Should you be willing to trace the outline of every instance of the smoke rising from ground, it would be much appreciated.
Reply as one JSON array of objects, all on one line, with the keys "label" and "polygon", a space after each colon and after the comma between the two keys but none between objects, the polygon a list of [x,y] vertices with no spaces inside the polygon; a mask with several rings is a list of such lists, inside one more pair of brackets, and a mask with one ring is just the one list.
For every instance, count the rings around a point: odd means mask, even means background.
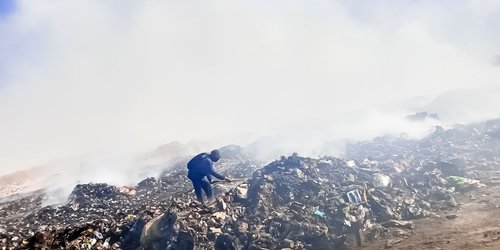
[{"label": "smoke rising from ground", "polygon": [[[245,144],[266,136],[274,138],[271,144],[275,151],[300,151],[304,154],[321,154],[338,151],[337,139],[362,139],[383,134],[408,132],[417,136],[427,132],[429,127],[413,127],[400,119],[409,113],[419,111],[437,112],[445,123],[475,121],[498,116],[500,69],[496,59],[500,51],[500,33],[496,32],[500,17],[500,3],[496,1],[336,1],[206,1],[17,1],[14,8],[0,14],[0,171],[6,173],[63,158],[94,152],[147,152],[168,141],[211,140],[212,145]],[[106,165],[113,169],[128,165],[118,160]]]}]

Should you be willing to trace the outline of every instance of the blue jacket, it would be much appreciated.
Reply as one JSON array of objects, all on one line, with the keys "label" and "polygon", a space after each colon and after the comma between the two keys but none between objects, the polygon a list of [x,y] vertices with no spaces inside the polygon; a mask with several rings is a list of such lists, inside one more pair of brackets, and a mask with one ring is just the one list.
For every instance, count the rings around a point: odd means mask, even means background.
[{"label": "blue jacket", "polygon": [[201,153],[196,156],[188,162],[187,168],[189,169],[188,174],[188,178],[195,180],[200,180],[206,176],[209,182],[212,182],[211,176],[224,181],[225,177],[216,172],[213,165],[213,161],[210,159],[209,154],[205,153]]}]

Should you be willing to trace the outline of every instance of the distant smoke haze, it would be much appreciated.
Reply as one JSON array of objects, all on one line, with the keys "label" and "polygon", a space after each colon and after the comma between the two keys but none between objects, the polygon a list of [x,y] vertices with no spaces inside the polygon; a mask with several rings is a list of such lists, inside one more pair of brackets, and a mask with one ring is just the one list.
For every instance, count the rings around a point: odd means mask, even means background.
[{"label": "distant smoke haze", "polygon": [[497,55],[493,57],[491,61],[492,64],[496,66],[500,66],[500,55]]},{"label": "distant smoke haze", "polygon": [[[445,123],[475,121],[499,116],[500,102],[498,60],[491,61],[500,51],[500,34],[497,30],[500,22],[500,1],[201,1],[50,1],[18,1],[0,14],[0,172],[6,173],[82,154],[110,155],[117,161],[99,160],[86,161],[89,172],[82,175],[85,180],[114,174],[113,170],[133,171],[134,166],[122,161],[135,153],[146,153],[169,141],[209,141],[203,149],[226,144],[248,144],[262,137],[273,138],[269,149],[276,153],[300,150],[304,154],[336,153],[344,139],[365,139],[385,133],[423,135],[434,125],[416,126],[400,119],[408,114],[419,111],[437,112]],[[98,173],[102,161],[110,170],[106,173]],[[79,168],[71,164],[67,168]]]}]

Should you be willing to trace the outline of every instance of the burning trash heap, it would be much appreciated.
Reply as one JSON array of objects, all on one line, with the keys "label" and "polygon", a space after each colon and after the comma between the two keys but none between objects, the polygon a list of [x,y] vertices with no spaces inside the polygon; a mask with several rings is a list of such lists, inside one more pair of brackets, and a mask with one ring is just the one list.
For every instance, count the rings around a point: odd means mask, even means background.
[{"label": "burning trash heap", "polygon": [[[194,199],[190,182],[185,177],[185,167],[180,166],[156,179],[149,177],[134,187],[115,187],[104,184],[86,184],[75,187],[67,204],[57,207],[37,207],[40,195],[1,203],[2,217],[0,221],[0,244],[7,249],[237,249],[340,249],[365,244],[376,238],[403,238],[409,235],[414,227],[412,220],[427,217],[439,217],[438,212],[444,210],[452,211],[459,205],[454,197],[457,192],[473,192],[484,185],[478,181],[495,182],[494,167],[500,162],[498,158],[500,122],[459,127],[447,130],[438,130],[422,140],[411,140],[382,138],[349,146],[347,152],[348,160],[331,157],[307,158],[296,154],[281,158],[259,169],[249,161],[238,161],[235,157],[221,166],[234,176],[237,168],[242,178],[228,184],[213,184],[217,199],[203,207]],[[34,207],[32,212],[19,214],[14,211],[23,202]]]}]

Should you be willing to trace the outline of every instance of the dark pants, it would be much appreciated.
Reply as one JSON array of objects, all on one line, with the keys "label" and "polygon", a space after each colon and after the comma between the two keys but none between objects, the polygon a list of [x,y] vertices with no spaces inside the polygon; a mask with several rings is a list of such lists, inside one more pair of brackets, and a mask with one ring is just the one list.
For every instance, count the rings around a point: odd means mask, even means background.
[{"label": "dark pants", "polygon": [[205,178],[190,178],[193,184],[193,185],[198,202],[199,201],[203,203],[202,190],[202,188],[206,195],[208,200],[211,200],[213,197],[211,185],[207,179]]}]

